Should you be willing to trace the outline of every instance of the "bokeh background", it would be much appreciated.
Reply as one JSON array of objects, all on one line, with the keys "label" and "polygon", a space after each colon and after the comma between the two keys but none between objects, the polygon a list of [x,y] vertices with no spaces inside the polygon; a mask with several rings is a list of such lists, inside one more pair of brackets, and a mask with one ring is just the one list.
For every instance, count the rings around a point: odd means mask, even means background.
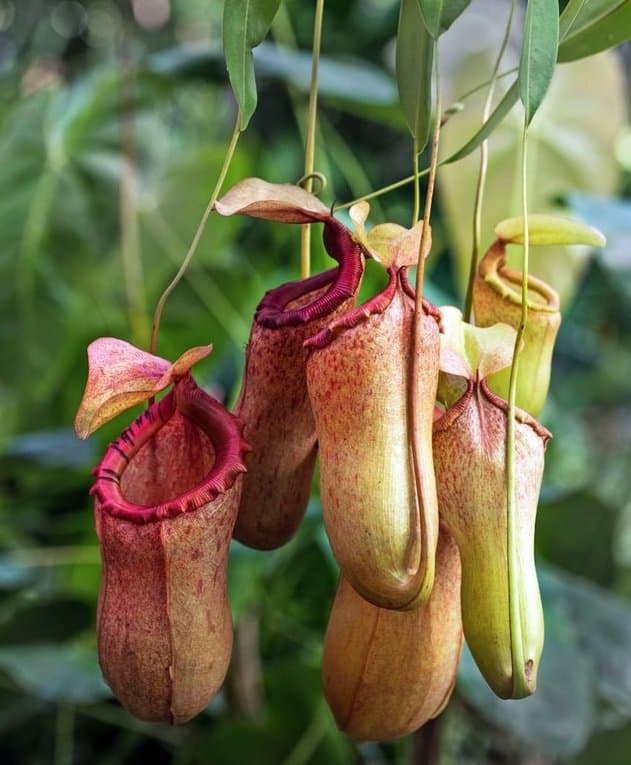
[{"label": "bokeh background", "polygon": [[[301,531],[289,545],[273,553],[252,552],[234,542],[230,564],[230,596],[236,627],[234,661],[224,690],[196,720],[181,728],[142,724],[120,709],[100,677],[93,633],[100,564],[88,491],[91,470],[105,446],[131,419],[125,414],[84,443],[74,437],[71,425],[87,374],[85,346],[97,336],[113,335],[146,347],[154,305],[184,256],[216,180],[237,113],[220,50],[222,3],[215,0],[0,0],[0,760],[8,765],[116,765],[130,763],[305,765],[412,763],[623,764],[631,758],[631,144],[625,47],[559,68],[548,98],[532,125],[531,210],[563,210],[603,229],[609,243],[602,252],[546,250],[534,255],[534,270],[560,289],[565,304],[550,397],[542,418],[555,436],[548,450],[536,543],[547,630],[538,693],[524,702],[495,700],[465,653],[452,703],[434,726],[399,742],[356,746],[337,731],[322,696],[319,672],[322,638],[338,574],[321,523],[316,489]],[[394,0],[328,0],[325,12],[316,167],[329,179],[322,196],[328,203],[348,201],[408,175],[412,148],[398,104],[392,72],[398,5]],[[297,227],[212,216],[193,263],[165,309],[157,352],[173,361],[186,347],[213,342],[212,358],[198,367],[197,378],[228,404],[237,396],[251,317],[263,291],[299,275]],[[295,182],[301,177],[314,4],[285,0],[265,43],[255,52],[260,106],[240,143],[225,186],[252,174],[277,182]],[[438,304],[460,304],[463,266],[469,250],[476,157],[440,171],[427,295]],[[442,41],[444,97],[449,104],[488,77],[508,11],[508,0],[476,0]],[[519,211],[518,145],[522,119],[516,111],[493,136],[483,238],[489,243],[494,222]],[[481,96],[472,96],[443,129],[443,151],[458,147],[480,124]],[[405,187],[373,201],[371,220],[409,223],[412,189]],[[521,41],[517,27],[503,69],[513,67]],[[314,271],[329,265],[314,231]],[[363,293],[374,289],[381,276],[370,268]]]}]

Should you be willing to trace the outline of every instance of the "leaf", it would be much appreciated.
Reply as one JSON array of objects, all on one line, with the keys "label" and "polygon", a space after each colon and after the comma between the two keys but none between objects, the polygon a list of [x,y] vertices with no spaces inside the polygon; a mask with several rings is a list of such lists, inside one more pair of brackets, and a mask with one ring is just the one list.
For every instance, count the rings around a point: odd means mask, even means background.
[{"label": "leaf", "polygon": [[453,23],[464,11],[472,0],[418,0],[425,25],[433,39],[437,40],[440,34],[450,27]]},{"label": "leaf", "polygon": [[42,466],[68,469],[82,469],[93,464],[96,457],[93,444],[79,442],[70,428],[65,428],[54,430],[42,430],[19,435],[8,442],[4,456],[28,460]]},{"label": "leaf", "polygon": [[441,19],[443,11],[443,0],[417,0],[423,19],[426,28],[434,40],[438,39],[441,29]]},{"label": "leaf", "polygon": [[561,604],[567,616],[574,624],[581,648],[594,664],[596,671],[594,677],[596,689],[601,701],[623,710],[628,720],[631,707],[631,675],[628,658],[631,653],[631,607],[627,601],[582,578],[547,565],[539,567],[542,590]]},{"label": "leaf", "polygon": [[441,18],[441,31],[446,31],[463,12],[464,12],[471,2],[471,0],[443,0],[443,8]]},{"label": "leaf", "polygon": [[273,184],[258,178],[248,178],[236,184],[217,201],[214,209],[222,216],[242,214],[263,219],[287,223],[307,223],[327,220],[331,218],[330,210],[314,195],[299,186],[288,184]]},{"label": "leaf", "polygon": [[98,666],[96,651],[81,644],[55,644],[4,646],[0,648],[0,666],[20,687],[37,697],[49,701],[67,701],[79,704],[90,704],[110,697],[111,693],[102,679]]},{"label": "leaf", "polygon": [[470,139],[459,149],[440,164],[449,164],[460,160],[472,153],[477,148],[488,138],[509,113],[515,104],[519,95],[518,80],[516,80],[511,87],[504,95],[494,110],[489,117]]},{"label": "leaf", "polygon": [[526,124],[530,124],[531,120],[541,104],[549,88],[554,72],[557,57],[559,28],[557,0],[529,0],[524,25],[524,36],[519,71],[519,83],[520,97],[525,109]]},{"label": "leaf", "polygon": [[280,0],[225,0],[223,18],[223,42],[225,59],[231,85],[241,111],[241,130],[245,130],[256,108],[257,96],[252,49],[261,43],[268,31],[280,4]]},{"label": "leaf", "polygon": [[440,370],[449,374],[467,378],[479,377],[483,379],[494,373],[511,365],[512,361],[516,332],[511,326],[499,323],[490,327],[480,328],[463,321],[461,310],[451,306],[444,306],[440,308],[444,330],[441,334]]},{"label": "leaf", "polygon": [[594,673],[589,659],[581,649],[579,642],[581,633],[558,606],[542,583],[542,596],[546,627],[546,639],[539,672],[537,692],[531,697],[517,701],[503,701],[496,697],[488,687],[476,667],[468,649],[464,649],[458,676],[458,689],[467,702],[472,705],[480,716],[500,729],[513,735],[529,748],[534,748],[554,757],[569,757],[583,748],[595,725]]},{"label": "leaf", "polygon": [[[565,214],[559,199],[569,189],[589,191],[595,195],[613,194],[618,187],[619,166],[611,149],[626,119],[624,74],[618,57],[610,51],[556,70],[549,95],[529,131],[529,190],[530,208],[538,213]],[[490,137],[488,177],[482,214],[481,253],[487,250],[493,239],[493,228],[497,222],[520,214],[518,179],[515,175],[515,163],[519,153],[523,130],[523,114],[519,108],[508,113]],[[456,164],[439,166],[438,189],[444,210],[457,284],[465,292],[472,248],[471,224],[479,166],[478,156],[472,154]],[[581,247],[534,249],[531,253],[531,272],[551,285],[560,294],[562,306],[566,306],[587,264],[592,248]],[[448,95],[464,92],[487,78],[493,63],[492,47],[486,55],[466,51],[466,31],[456,24],[444,37],[455,60],[451,64],[451,82],[445,80],[442,85]],[[468,98],[466,109],[451,120],[441,139],[445,156],[464,155],[460,149],[478,128],[484,101],[484,93]],[[484,31],[488,47],[501,31],[504,20],[498,17],[494,34]],[[509,248],[509,265],[518,268],[521,253],[517,248]],[[578,217],[610,234],[599,221],[582,214]],[[481,29],[492,22],[492,15],[488,14],[479,21]],[[506,66],[510,69],[516,52],[509,48]],[[474,18],[477,10],[474,3],[469,11]]]},{"label": "leaf", "polygon": [[185,374],[193,364],[210,354],[213,346],[205,346],[189,349],[173,364],[161,358],[143,351],[124,341],[114,338],[99,338],[88,346],[88,381],[75,420],[75,431],[80,438],[85,438],[114,417],[129,408],[147,400]]},{"label": "leaf", "polygon": [[[572,219],[555,215],[537,214],[530,214],[528,220],[529,243],[533,245],[576,245],[581,244],[601,248],[606,245],[606,240],[603,234],[593,227]],[[524,230],[523,217],[518,216],[513,218],[506,219],[497,224],[494,230],[498,238],[506,242],[522,244]]]},{"label": "leaf", "polygon": [[[564,39],[559,48],[559,62],[568,62],[587,57],[606,49],[611,48],[631,38],[631,3],[618,1],[617,7],[613,8],[614,3],[610,2],[606,5],[613,6],[609,12],[581,30],[570,34]],[[592,2],[585,5],[596,4]]]},{"label": "leaf", "polygon": [[400,102],[409,128],[416,142],[416,147],[419,153],[424,149],[428,142],[431,118],[431,87],[434,49],[434,43],[425,26],[417,0],[402,0],[397,37],[396,52],[396,73]]}]

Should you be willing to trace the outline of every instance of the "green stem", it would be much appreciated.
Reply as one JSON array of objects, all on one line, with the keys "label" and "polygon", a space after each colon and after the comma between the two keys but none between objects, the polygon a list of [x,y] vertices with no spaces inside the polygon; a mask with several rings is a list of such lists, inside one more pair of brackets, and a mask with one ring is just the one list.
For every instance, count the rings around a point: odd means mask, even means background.
[{"label": "green stem", "polygon": [[[318,75],[324,7],[324,0],[317,0],[315,12],[312,53],[312,64],[306,137],[305,150],[304,176],[306,176],[305,189],[312,192],[312,175],[314,171],[316,129],[317,119]],[[301,228],[301,278],[307,278],[311,271],[311,230],[309,224],[304,224]]]},{"label": "green stem", "polygon": [[133,343],[142,347],[146,342],[148,332],[145,295],[136,199],[136,173],[135,150],[134,117],[133,111],[135,80],[133,64],[129,61],[124,38],[122,55],[121,108],[120,122],[121,126],[121,161],[119,206],[121,241],[121,254],[127,301],[128,320]]},{"label": "green stem", "polygon": [[508,397],[508,414],[506,448],[507,529],[509,600],[509,609],[513,687],[513,696],[519,697],[530,694],[524,681],[524,652],[519,593],[519,564],[517,543],[518,535],[518,524],[515,495],[515,416],[519,355],[528,316],[528,281],[529,259],[528,205],[527,182],[527,122],[524,122],[522,141],[522,213],[524,222],[521,297],[521,314],[516,336],[510,375]]},{"label": "green stem", "polygon": [[173,279],[163,292],[157,304],[154,315],[149,352],[154,354],[156,349],[161,316],[167,300],[184,275],[195,253],[205,229],[206,224],[219,195],[236,149],[240,134],[240,111],[236,119],[234,128],[221,170],[207,206],[203,214],[188,251],[179,269]]},{"label": "green stem", "polygon": [[[464,313],[465,322],[471,322],[472,316],[473,288],[480,250],[482,219],[482,212],[488,166],[488,138],[482,142],[480,152],[480,161],[474,208],[473,225],[473,242]],[[516,0],[512,0],[503,38],[492,72],[490,83],[483,111],[482,122],[486,122],[489,117],[498,79],[499,68],[509,40]]]},{"label": "green stem", "polygon": [[55,733],[54,765],[72,765],[74,757],[74,734],[75,716],[74,709],[70,704],[60,703],[57,709],[57,715]]},{"label": "green stem", "polygon": [[420,207],[420,179],[421,177],[418,166],[419,154],[419,147],[417,135],[415,133],[413,143],[414,172],[413,174],[414,180],[412,226],[413,226],[419,221]]},{"label": "green stem", "polygon": [[[416,181],[417,179],[429,174],[431,168],[426,168],[420,171],[370,193],[357,198],[344,204],[336,205],[335,210],[342,210],[350,208],[355,204],[361,201],[366,201],[383,195]],[[494,80],[489,80],[478,85],[461,96],[455,103],[463,101],[491,84]],[[517,69],[513,68],[497,76],[496,81],[517,71]]]},{"label": "green stem", "polygon": [[326,704],[323,700],[317,708],[311,721],[296,744],[283,763],[283,765],[304,765],[311,761],[311,757],[326,734],[329,724],[329,712]]},{"label": "green stem", "polygon": [[412,359],[408,389],[408,407],[410,422],[410,442],[412,457],[412,464],[420,517],[421,557],[421,571],[422,577],[421,598],[429,596],[434,581],[434,570],[433,551],[436,539],[432,539],[437,531],[435,520],[427,518],[422,478],[422,454],[424,446],[420,439],[422,414],[417,404],[428,392],[421,390],[421,381],[420,366],[422,362],[422,355],[420,351],[423,315],[424,315],[422,302],[425,265],[425,252],[430,234],[430,222],[439,152],[441,101],[438,54],[436,48],[434,66],[435,76],[436,98],[435,120],[431,146],[431,157],[423,217],[424,224],[422,230],[416,276],[416,289],[415,306],[412,330]]}]

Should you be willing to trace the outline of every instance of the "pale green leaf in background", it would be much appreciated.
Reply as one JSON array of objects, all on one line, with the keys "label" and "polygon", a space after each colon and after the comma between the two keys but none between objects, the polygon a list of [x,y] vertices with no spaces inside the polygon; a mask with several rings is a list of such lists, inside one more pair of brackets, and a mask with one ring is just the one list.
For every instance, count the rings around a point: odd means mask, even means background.
[{"label": "pale green leaf in background", "polygon": [[471,0],[417,0],[424,20],[425,25],[431,36],[436,40],[440,34],[450,27],[457,18],[461,15],[471,2]]},{"label": "pale green leaf in background", "polygon": [[526,123],[529,124],[542,102],[549,88],[555,68],[557,56],[559,29],[557,0],[529,0],[524,25],[524,36],[519,71],[519,79],[520,97],[525,109]]},{"label": "pale green leaf in background", "polygon": [[434,48],[434,43],[423,21],[417,0],[402,0],[397,38],[396,59],[396,73],[401,105],[409,128],[416,141],[419,153],[426,146],[429,135],[431,116],[431,89]]},{"label": "pale green leaf in background", "polygon": [[501,123],[511,110],[517,101],[518,95],[518,81],[516,80],[511,87],[504,95],[499,103],[486,121],[463,146],[445,160],[444,163],[452,163],[464,158],[470,154],[485,141]]},{"label": "pale green leaf in background", "polygon": [[223,19],[223,40],[225,60],[232,88],[241,111],[241,130],[246,128],[256,108],[257,102],[257,95],[252,54],[252,49],[261,43],[268,31],[280,4],[280,0],[225,0]]},{"label": "pale green leaf in background", "polygon": [[[620,60],[610,51],[589,59],[557,68],[549,94],[529,132],[529,190],[530,208],[533,213],[566,213],[558,198],[573,189],[604,195],[614,193],[618,186],[619,170],[612,148],[626,121],[625,82]],[[453,99],[488,78],[493,65],[492,47],[503,30],[503,17],[491,11],[496,5],[482,2],[471,6],[467,17],[477,25],[475,41],[464,26],[456,24],[442,37],[443,87],[448,99]],[[494,239],[493,228],[500,220],[521,214],[519,182],[520,145],[523,128],[523,114],[520,109],[513,109],[490,137],[490,158],[483,214],[481,252],[485,251]],[[457,163],[439,167],[438,186],[452,249],[456,279],[460,289],[465,289],[471,254],[473,204],[478,172],[478,157],[473,154]],[[558,290],[564,305],[571,297],[588,262],[590,250],[584,247],[555,247],[531,251],[531,271]],[[442,141],[444,156],[449,157],[467,142],[480,125],[484,93],[467,98],[465,109],[450,120],[443,130]],[[505,64],[507,70],[516,62],[519,52],[516,40],[508,49]],[[509,247],[509,264],[518,266],[520,251]]]}]

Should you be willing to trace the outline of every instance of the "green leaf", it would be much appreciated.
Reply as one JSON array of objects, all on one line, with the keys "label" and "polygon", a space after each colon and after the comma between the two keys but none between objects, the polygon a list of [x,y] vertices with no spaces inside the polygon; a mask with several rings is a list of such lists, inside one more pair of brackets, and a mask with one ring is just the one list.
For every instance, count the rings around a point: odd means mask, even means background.
[{"label": "green leaf", "polygon": [[223,42],[225,59],[231,85],[241,111],[241,131],[246,128],[256,108],[257,96],[252,49],[261,43],[268,31],[280,4],[280,0],[225,0],[223,19]]},{"label": "green leaf", "polygon": [[557,57],[559,28],[557,0],[529,0],[524,26],[524,36],[519,71],[519,81],[520,97],[525,109],[526,123],[529,124],[544,98],[552,80]]},{"label": "green leaf", "polygon": [[628,5],[628,0],[569,0],[560,18],[559,25],[559,37],[561,45],[573,37],[582,33],[592,26],[601,22],[611,13],[623,6]]},{"label": "green leaf", "polygon": [[95,650],[78,643],[63,644],[51,643],[51,644],[7,646],[0,648],[0,667],[22,688],[36,697],[50,701],[68,701],[80,704],[89,704],[110,697],[111,693],[102,679]]},{"label": "green leaf", "polygon": [[443,10],[443,0],[418,0],[419,7],[422,15],[425,26],[428,31],[434,40],[438,39],[441,29],[441,18]]},{"label": "green leaf", "polygon": [[[619,166],[611,149],[625,122],[625,80],[619,57],[610,51],[557,69],[540,117],[534,121],[529,131],[530,209],[535,212],[565,214],[558,195],[564,190],[575,189],[598,195],[613,194],[618,187]],[[449,159],[465,157],[456,164],[443,164],[439,169],[438,187],[454,259],[454,269],[460,289],[465,289],[470,262],[472,242],[471,225],[480,158],[460,147],[470,148],[477,143],[469,137],[479,129],[484,97],[482,92],[471,97],[462,112],[452,118],[441,139],[443,155]],[[519,107],[505,115],[490,137],[490,155],[482,222],[481,253],[492,243],[494,226],[498,221],[520,214],[518,179],[515,169],[523,133],[523,115]],[[589,247],[558,247],[531,250],[531,272],[558,290],[564,307],[578,285],[591,253]],[[484,39],[489,41],[486,55],[476,54],[466,49],[466,28],[456,24],[450,31],[452,56],[457,58],[450,66],[453,73],[452,98],[487,78],[493,62],[491,27]],[[584,213],[577,217],[601,228],[610,241],[611,233],[600,220]],[[508,248],[510,267],[518,267],[521,254],[518,248]],[[505,20],[499,16],[495,21],[494,35],[500,35]],[[515,89],[514,98],[506,97],[508,106],[515,103],[518,93]],[[605,257],[613,249],[609,246],[599,257]],[[476,3],[467,12],[476,15]],[[510,68],[514,59],[508,58],[505,65]]]},{"label": "green leaf", "polygon": [[443,0],[443,9],[441,17],[441,31],[446,31],[463,12],[464,12],[471,2],[471,0]]},{"label": "green leaf", "polygon": [[612,7],[609,12],[580,29],[575,25],[560,45],[558,61],[567,62],[590,56],[601,51],[615,46],[631,38],[631,3],[617,1],[615,9],[613,1],[606,4]]},{"label": "green leaf", "polygon": [[439,35],[451,26],[455,20],[459,17],[470,3],[472,0],[418,0],[419,5],[423,18],[426,27],[433,39],[438,39]]},{"label": "green leaf", "polygon": [[487,138],[504,119],[517,101],[519,91],[518,86],[518,80],[516,80],[511,87],[505,94],[495,109],[489,117],[470,139],[458,150],[447,158],[442,164],[447,164],[455,162],[469,155]]},{"label": "green leaf", "polygon": [[514,736],[527,745],[554,757],[567,757],[577,753],[583,748],[595,725],[595,695],[593,666],[581,647],[581,630],[567,617],[563,604],[557,603],[556,593],[548,591],[546,579],[540,583],[545,617],[546,631],[545,645],[538,677],[537,690],[535,694],[518,702],[500,700],[489,689],[476,667],[468,649],[464,649],[458,675],[458,689],[467,702],[472,705],[481,717]]},{"label": "green leaf", "polygon": [[400,101],[408,126],[416,142],[419,153],[425,148],[429,137],[431,114],[431,86],[434,50],[434,43],[423,21],[417,0],[402,0],[397,38],[396,59],[396,72]]}]

